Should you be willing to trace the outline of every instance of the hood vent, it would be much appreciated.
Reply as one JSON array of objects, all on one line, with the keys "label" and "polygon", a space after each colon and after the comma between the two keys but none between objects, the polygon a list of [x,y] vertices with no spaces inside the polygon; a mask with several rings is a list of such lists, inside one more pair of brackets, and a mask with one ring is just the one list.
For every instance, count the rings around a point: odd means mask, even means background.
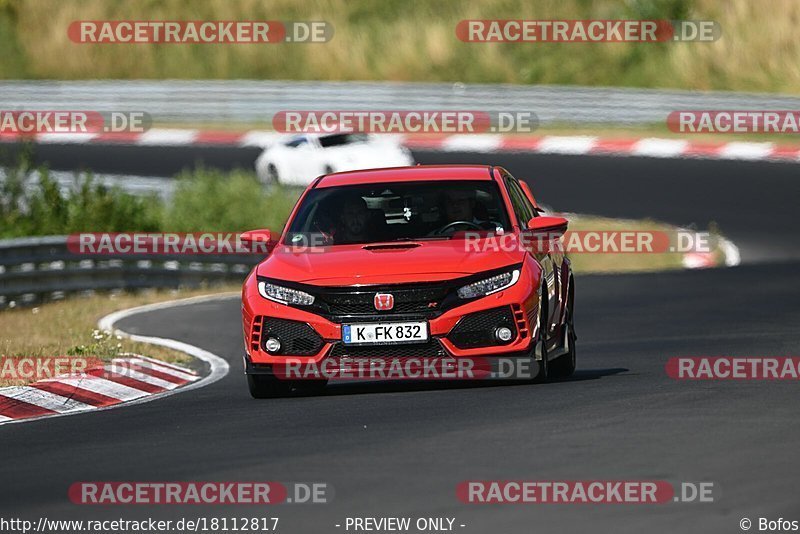
[{"label": "hood vent", "polygon": [[375,251],[399,251],[412,249],[421,246],[421,244],[412,242],[405,242],[407,243],[389,244],[380,244],[366,245],[362,247],[364,250]]}]

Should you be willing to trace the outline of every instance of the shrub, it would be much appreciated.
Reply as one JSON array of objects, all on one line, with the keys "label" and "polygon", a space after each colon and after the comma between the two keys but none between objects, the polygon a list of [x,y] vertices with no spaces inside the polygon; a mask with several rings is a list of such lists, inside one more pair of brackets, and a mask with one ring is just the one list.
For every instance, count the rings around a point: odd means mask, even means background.
[{"label": "shrub", "polygon": [[209,231],[234,232],[260,227],[280,231],[300,193],[299,189],[275,186],[267,190],[259,183],[254,173],[241,170],[229,172],[205,169],[184,172],[178,177],[174,193],[168,201],[156,195],[140,196],[129,193],[117,187],[109,187],[96,182],[91,173],[76,173],[70,185],[59,184],[45,167],[32,167],[29,152],[23,151],[18,161],[5,168],[0,168],[0,238],[41,235],[59,235],[81,232],[186,232]]},{"label": "shrub", "polygon": [[200,169],[192,172],[185,172],[178,177],[178,183],[166,212],[164,227],[171,231],[183,232],[196,231],[237,231],[259,228],[268,228],[280,231],[300,193],[297,189],[275,186],[266,190],[253,173],[241,170],[226,172],[216,170]]}]

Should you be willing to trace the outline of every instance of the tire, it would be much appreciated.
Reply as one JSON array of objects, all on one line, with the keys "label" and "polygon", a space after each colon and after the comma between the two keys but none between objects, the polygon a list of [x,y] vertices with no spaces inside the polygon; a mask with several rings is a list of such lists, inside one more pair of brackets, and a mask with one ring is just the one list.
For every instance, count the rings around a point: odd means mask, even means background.
[{"label": "tire", "polygon": [[326,386],[328,381],[323,379],[324,380],[303,380],[294,383],[295,388],[298,393],[302,395],[315,395],[323,392]]},{"label": "tire", "polygon": [[283,381],[271,375],[246,374],[249,391],[252,397],[256,399],[273,398],[285,396],[291,392],[292,387],[292,383],[287,381]]},{"label": "tire", "polygon": [[[541,342],[541,346],[542,358],[539,362],[539,370],[534,380],[537,383],[543,383],[548,381],[550,376],[550,364],[548,361],[548,355],[546,339],[546,333],[548,321],[547,317],[548,313],[547,299],[544,287],[540,299],[539,329],[537,343]],[[544,332],[544,340],[542,338]]]},{"label": "tire", "polygon": [[565,339],[568,344],[569,348],[568,352],[555,360],[551,363],[550,367],[551,375],[560,378],[567,378],[574,374],[576,367],[576,343],[577,337],[574,330],[573,308],[574,304],[574,298],[571,293],[568,303],[566,314],[565,328],[567,329]]},{"label": "tire", "polygon": [[280,184],[280,177],[276,166],[272,163],[270,163],[267,168],[267,184]]}]

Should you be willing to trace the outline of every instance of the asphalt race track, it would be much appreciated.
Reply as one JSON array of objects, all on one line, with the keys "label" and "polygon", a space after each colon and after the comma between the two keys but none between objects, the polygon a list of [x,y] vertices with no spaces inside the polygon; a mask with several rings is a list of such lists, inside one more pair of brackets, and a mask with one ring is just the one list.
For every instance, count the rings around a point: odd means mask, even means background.
[{"label": "asphalt race track", "polygon": [[[800,344],[800,240],[795,205],[800,197],[800,165],[769,163],[495,154],[415,153],[420,162],[481,162],[503,164],[516,176],[529,180],[540,200],[561,210],[625,217],[648,217],[703,228],[712,220],[741,248],[743,265],[738,268],[639,275],[577,277],[578,372],[571,380],[540,385],[337,384],[321,396],[259,401],[250,399],[241,373],[242,336],[237,298],[156,311],[126,319],[117,325],[128,332],[180,339],[214,352],[232,363],[232,373],[208,387],[138,406],[1,427],[3,516],[93,519],[161,517],[279,516],[281,532],[340,532],[347,516],[455,517],[456,530],[467,533],[562,532],[738,532],[741,518],[800,519],[796,488],[800,472],[795,461],[800,442],[796,382],[691,382],[668,379],[663,367],[670,356],[798,356]],[[274,508],[126,507],[83,507],[70,504],[66,490],[73,482],[94,480],[300,481],[329,483],[336,495],[330,504],[281,505]],[[463,480],[659,480],[714,483],[714,503],[645,505],[465,505],[456,499],[456,485]],[[132,148],[66,147],[46,146],[38,154],[63,168],[89,167],[101,172],[147,173],[157,164],[170,172],[197,159],[185,149],[149,149],[146,158]],[[208,158],[224,167],[247,166],[258,151],[215,149]]]}]

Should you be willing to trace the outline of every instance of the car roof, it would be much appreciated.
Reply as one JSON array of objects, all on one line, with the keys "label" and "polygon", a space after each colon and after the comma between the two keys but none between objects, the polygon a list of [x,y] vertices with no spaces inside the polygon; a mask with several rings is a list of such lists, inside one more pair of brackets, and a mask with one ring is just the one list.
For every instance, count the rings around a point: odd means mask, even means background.
[{"label": "car roof", "polygon": [[331,174],[324,176],[316,183],[315,188],[323,188],[380,183],[425,181],[474,180],[489,181],[493,180],[492,166],[484,165],[416,165],[418,166],[374,169],[343,172]]}]

